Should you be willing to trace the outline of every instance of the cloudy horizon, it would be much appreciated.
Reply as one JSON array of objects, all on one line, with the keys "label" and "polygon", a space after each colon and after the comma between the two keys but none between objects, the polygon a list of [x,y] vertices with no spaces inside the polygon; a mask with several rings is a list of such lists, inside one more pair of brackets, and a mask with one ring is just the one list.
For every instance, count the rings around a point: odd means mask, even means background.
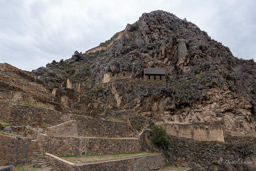
[{"label": "cloudy horizon", "polygon": [[134,1],[136,0],[124,1],[116,0],[102,1],[98,0],[90,1],[79,0],[75,1],[67,0],[0,0],[0,26],[0,63],[6,62],[21,69],[30,71],[39,67],[44,66],[54,60],[58,61],[70,58],[76,50],[82,52],[92,48],[109,39],[116,33],[124,29],[128,23],[131,24],[137,21],[143,13],[158,10],[163,10],[172,13],[181,19],[185,18],[189,21],[195,24],[202,30],[206,31],[210,37],[228,47],[229,47],[234,56],[239,58],[256,60],[256,47],[255,49],[256,36],[254,32],[256,29],[256,13],[253,11],[256,6],[256,1],[250,0],[243,2],[236,0],[231,1],[227,0],[217,0],[213,1],[197,0],[193,1],[185,0],[161,0],[157,1],[147,0]]}]

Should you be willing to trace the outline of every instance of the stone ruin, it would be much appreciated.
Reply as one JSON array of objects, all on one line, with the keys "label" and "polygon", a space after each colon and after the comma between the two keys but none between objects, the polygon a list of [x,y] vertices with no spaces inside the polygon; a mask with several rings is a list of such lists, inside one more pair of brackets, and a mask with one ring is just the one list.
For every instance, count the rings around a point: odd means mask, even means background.
[{"label": "stone ruin", "polygon": [[[166,76],[165,72],[163,68],[144,68],[143,76],[141,76],[140,80],[149,81],[153,83],[160,83],[165,85],[166,83]],[[103,83],[107,83],[112,82],[119,79],[120,80],[126,80],[133,79],[133,75],[134,74],[125,72],[123,73],[115,74],[108,72],[110,73],[105,73],[102,81]]]}]

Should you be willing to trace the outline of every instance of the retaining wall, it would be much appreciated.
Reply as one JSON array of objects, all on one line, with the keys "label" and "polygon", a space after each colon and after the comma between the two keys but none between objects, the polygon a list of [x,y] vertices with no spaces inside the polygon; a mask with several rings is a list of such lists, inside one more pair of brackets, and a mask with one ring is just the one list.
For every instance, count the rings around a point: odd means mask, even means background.
[{"label": "retaining wall", "polygon": [[11,165],[18,165],[31,164],[32,156],[32,144],[31,139],[22,137],[16,137],[0,134],[0,166]]},{"label": "retaining wall", "polygon": [[189,138],[198,141],[217,141],[224,142],[224,139],[223,130],[221,126],[221,124],[217,123],[212,124],[202,123],[198,123],[194,124],[165,124],[162,126],[166,129],[167,135],[169,135],[178,137]]},{"label": "retaining wall", "polygon": [[43,128],[48,127],[62,123],[61,117],[62,115],[61,113],[53,110],[40,108],[36,107],[23,105],[1,101],[0,102],[0,110],[1,108],[0,115],[0,120],[5,121],[3,122],[9,123],[15,125],[24,126],[29,125],[33,127],[38,127]]},{"label": "retaining wall", "polygon": [[73,120],[71,120],[66,122],[65,122],[61,124],[47,128],[46,132],[48,136],[66,137],[78,137],[77,125],[77,121]]},{"label": "retaining wall", "polygon": [[141,147],[138,139],[134,138],[129,139],[119,138],[121,139],[113,138],[100,138],[78,137],[55,137],[43,135],[42,134],[39,138],[44,150],[49,153],[53,154],[57,156],[76,155],[86,155],[107,154],[111,154],[130,153],[139,152],[141,151]]},{"label": "retaining wall", "polygon": [[72,170],[77,171],[81,171],[85,170],[90,171],[111,171],[132,170],[139,170],[143,171],[143,170],[147,171],[151,171],[158,170],[161,168],[165,167],[166,163],[164,156],[164,155],[160,154],[131,158],[128,159],[114,160],[102,162],[89,163],[85,164],[75,164],[61,159],[57,157],[50,154],[46,154],[47,159],[56,170],[61,171],[68,171]]},{"label": "retaining wall", "polygon": [[86,54],[93,53],[94,53],[100,50],[107,50],[115,41],[119,40],[130,26],[128,23],[125,29],[125,30],[122,31],[118,33],[112,37],[110,42],[109,44],[105,46],[103,44],[103,46],[101,45],[93,48],[85,52]]},{"label": "retaining wall", "polygon": [[98,119],[79,115],[65,115],[63,118],[64,121],[75,120],[77,121],[78,132],[78,136],[83,137],[106,137],[110,138],[129,137],[134,137],[135,135],[134,131],[130,126],[125,123],[119,122],[115,122]]}]

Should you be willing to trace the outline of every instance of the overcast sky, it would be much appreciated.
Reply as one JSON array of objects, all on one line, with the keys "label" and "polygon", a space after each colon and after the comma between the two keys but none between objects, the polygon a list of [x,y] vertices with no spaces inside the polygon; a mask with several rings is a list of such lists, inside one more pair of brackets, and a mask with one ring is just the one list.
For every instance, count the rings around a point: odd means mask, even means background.
[{"label": "overcast sky", "polygon": [[116,33],[124,29],[127,23],[131,24],[138,20],[142,13],[149,12],[156,10],[162,10],[170,12],[182,19],[186,18],[188,21],[192,22],[205,31],[214,39],[229,47],[235,57],[247,59],[256,59],[256,0],[250,0],[169,0],[88,0],[0,0],[0,63],[6,62],[21,69],[30,71],[39,67],[44,66],[54,60],[66,59],[70,58],[75,51],[83,52],[98,45],[111,37]]}]

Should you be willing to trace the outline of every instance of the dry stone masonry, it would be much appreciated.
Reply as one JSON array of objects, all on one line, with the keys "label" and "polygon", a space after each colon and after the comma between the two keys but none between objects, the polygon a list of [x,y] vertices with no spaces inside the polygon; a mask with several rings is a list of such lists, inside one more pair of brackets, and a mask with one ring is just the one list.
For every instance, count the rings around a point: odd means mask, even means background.
[{"label": "dry stone masonry", "polygon": [[22,137],[16,137],[0,134],[0,166],[11,165],[18,165],[31,164],[32,158],[32,144],[31,139]]}]

